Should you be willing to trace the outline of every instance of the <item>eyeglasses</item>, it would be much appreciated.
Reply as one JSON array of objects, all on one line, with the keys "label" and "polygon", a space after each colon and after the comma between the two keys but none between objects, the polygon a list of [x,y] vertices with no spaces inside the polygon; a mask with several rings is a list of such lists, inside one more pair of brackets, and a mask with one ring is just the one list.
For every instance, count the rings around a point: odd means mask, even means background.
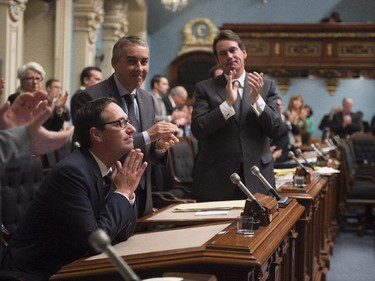
[{"label": "eyeglasses", "polygon": [[116,126],[121,127],[123,129],[125,129],[129,123],[130,125],[131,123],[129,119],[121,118],[120,119],[113,121],[102,123],[98,126],[102,126],[112,124],[116,124]]},{"label": "eyeglasses", "polygon": [[24,80],[29,82],[34,81],[39,82],[43,81],[43,78],[41,77],[27,77],[25,78],[24,79]]}]

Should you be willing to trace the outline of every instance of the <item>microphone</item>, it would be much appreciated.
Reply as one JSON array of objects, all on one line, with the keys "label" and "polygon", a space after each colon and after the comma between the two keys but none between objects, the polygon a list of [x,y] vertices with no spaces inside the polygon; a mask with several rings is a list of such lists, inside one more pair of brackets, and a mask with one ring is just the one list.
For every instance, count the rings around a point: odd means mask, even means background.
[{"label": "microphone", "polygon": [[110,239],[103,229],[98,228],[98,229],[92,232],[89,237],[89,242],[97,252],[105,252],[111,261],[115,266],[125,281],[141,281],[141,280],[125,261],[116,254],[114,248],[112,247]]},{"label": "microphone", "polygon": [[289,158],[291,158],[296,161],[296,162],[304,172],[306,174],[308,174],[308,172],[301,162],[297,159],[292,151],[289,151],[288,154]]},{"label": "microphone", "polygon": [[330,160],[326,157],[328,156],[325,156],[321,150],[317,148],[318,147],[314,144],[311,144],[311,146],[316,153],[323,158],[325,158],[323,159],[327,161]]},{"label": "microphone", "polygon": [[260,172],[259,168],[257,166],[253,166],[251,169],[252,174],[258,177],[258,178],[266,188],[269,191],[267,192],[271,192],[272,194],[278,201],[281,200],[281,196],[278,193],[270,184],[264,177]]},{"label": "microphone", "polygon": [[299,156],[305,161],[306,165],[307,165],[314,170],[315,170],[314,166],[305,158],[301,150],[302,149],[297,148],[296,150],[295,148],[296,155]]},{"label": "microphone", "polygon": [[240,176],[236,173],[234,173],[230,176],[230,180],[231,180],[233,184],[237,185],[245,194],[250,200],[254,202],[261,211],[262,213],[265,212],[266,212],[266,210],[253,195],[246,187],[241,181],[241,180]]}]

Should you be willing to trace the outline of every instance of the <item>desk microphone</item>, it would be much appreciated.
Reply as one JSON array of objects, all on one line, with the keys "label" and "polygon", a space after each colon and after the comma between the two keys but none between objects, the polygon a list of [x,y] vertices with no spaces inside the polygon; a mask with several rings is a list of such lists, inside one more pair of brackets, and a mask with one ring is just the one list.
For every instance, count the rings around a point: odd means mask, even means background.
[{"label": "desk microphone", "polygon": [[327,161],[329,160],[327,156],[323,154],[323,152],[319,149],[318,148],[315,144],[311,144],[311,146],[316,153],[323,158],[325,158],[323,159]]},{"label": "desk microphone", "polygon": [[250,200],[254,202],[261,211],[262,213],[265,212],[266,212],[266,210],[253,195],[246,187],[241,181],[241,180],[240,176],[236,173],[234,173],[230,176],[230,180],[231,180],[233,184],[237,185],[245,194]]},{"label": "desk microphone", "polygon": [[257,166],[253,166],[251,169],[252,174],[258,177],[258,178],[266,188],[268,192],[271,192],[272,194],[278,201],[281,200],[281,196],[278,193],[270,184],[264,177],[260,172],[259,168]]},{"label": "desk microphone", "polygon": [[296,155],[302,158],[305,162],[305,164],[314,170],[315,170],[314,166],[305,158],[301,150],[301,149],[298,148],[296,149],[295,150]]},{"label": "desk microphone", "polygon": [[306,174],[308,174],[308,172],[302,163],[297,159],[292,151],[289,151],[288,154],[289,158],[291,158],[296,161],[296,162],[304,172]]},{"label": "desk microphone", "polygon": [[110,239],[103,229],[98,228],[98,229],[91,233],[89,237],[89,242],[97,252],[105,252],[111,261],[115,266],[125,281],[141,281],[141,280],[125,261],[116,254],[114,248],[112,247]]}]

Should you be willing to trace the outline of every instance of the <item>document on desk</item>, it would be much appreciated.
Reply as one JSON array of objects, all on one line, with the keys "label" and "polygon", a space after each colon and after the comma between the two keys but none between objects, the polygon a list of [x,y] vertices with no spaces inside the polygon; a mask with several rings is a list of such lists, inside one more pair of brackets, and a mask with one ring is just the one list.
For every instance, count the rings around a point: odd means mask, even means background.
[{"label": "document on desk", "polygon": [[216,201],[206,202],[192,203],[180,204],[175,207],[172,211],[173,212],[195,212],[216,211],[220,211],[236,209],[243,209],[245,205],[245,200],[228,200],[226,201]]},{"label": "document on desk", "polygon": [[[137,254],[159,252],[174,250],[193,248],[200,247],[210,239],[230,225],[230,223],[224,223],[222,224],[209,225],[163,231],[158,231],[147,233],[134,234],[129,239],[114,246],[115,250],[119,256],[128,256]],[[101,254],[89,258],[86,260],[93,260],[107,258],[107,254]]]}]

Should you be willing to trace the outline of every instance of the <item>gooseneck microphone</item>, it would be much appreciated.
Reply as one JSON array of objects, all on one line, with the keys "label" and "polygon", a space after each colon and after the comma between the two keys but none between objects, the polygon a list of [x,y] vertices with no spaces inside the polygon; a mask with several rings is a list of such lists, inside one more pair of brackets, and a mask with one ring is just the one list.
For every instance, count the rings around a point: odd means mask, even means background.
[{"label": "gooseneck microphone", "polygon": [[233,184],[237,185],[245,194],[250,200],[254,201],[257,206],[262,212],[266,212],[266,210],[253,195],[246,187],[241,181],[241,180],[240,176],[236,173],[234,173],[230,176],[230,180],[231,180]]},{"label": "gooseneck microphone", "polygon": [[258,167],[257,166],[253,166],[251,169],[252,174],[256,176],[262,183],[266,188],[268,192],[271,192],[272,194],[278,201],[281,200],[281,196],[278,193],[270,184],[264,177],[261,173]]},{"label": "gooseneck microphone", "polygon": [[105,252],[111,261],[115,266],[125,281],[141,281],[141,280],[125,261],[116,254],[114,248],[112,247],[110,239],[103,229],[98,228],[98,229],[91,233],[89,237],[89,242],[97,252]]},{"label": "gooseneck microphone", "polygon": [[297,159],[292,151],[289,151],[288,154],[289,158],[291,158],[296,161],[296,162],[304,172],[304,173],[308,174],[308,172],[302,163]]},{"label": "gooseneck microphone", "polygon": [[311,144],[311,146],[316,153],[323,158],[325,158],[323,159],[327,161],[329,160],[327,156],[323,154],[323,152],[319,149],[318,148],[315,144]]},{"label": "gooseneck microphone", "polygon": [[314,170],[315,170],[314,166],[305,158],[301,150],[301,149],[298,148],[296,149],[295,150],[296,155],[300,157],[304,160],[305,164]]}]

